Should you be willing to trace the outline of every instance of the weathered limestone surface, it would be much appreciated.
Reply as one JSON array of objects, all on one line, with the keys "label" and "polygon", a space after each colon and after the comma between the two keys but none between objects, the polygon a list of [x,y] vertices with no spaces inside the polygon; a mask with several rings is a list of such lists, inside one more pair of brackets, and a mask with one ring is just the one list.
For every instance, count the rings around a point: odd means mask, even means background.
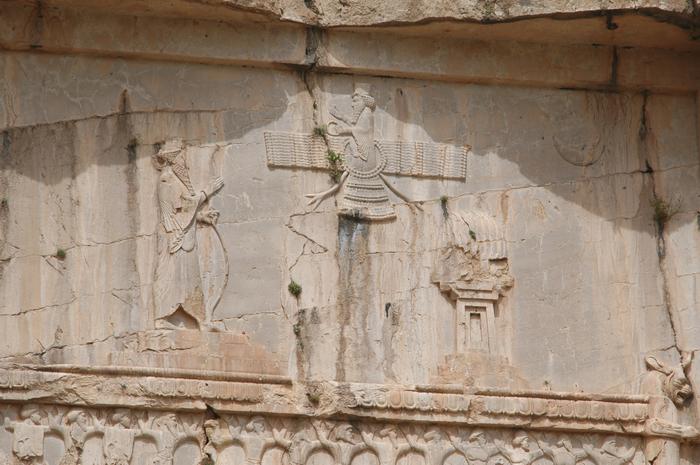
[{"label": "weathered limestone surface", "polygon": [[462,2],[266,1],[6,1],[0,5],[0,465],[193,465],[197,464],[390,465],[695,465],[700,463],[700,411],[694,395],[700,375],[692,356],[700,349],[700,44],[696,1],[466,1]]}]

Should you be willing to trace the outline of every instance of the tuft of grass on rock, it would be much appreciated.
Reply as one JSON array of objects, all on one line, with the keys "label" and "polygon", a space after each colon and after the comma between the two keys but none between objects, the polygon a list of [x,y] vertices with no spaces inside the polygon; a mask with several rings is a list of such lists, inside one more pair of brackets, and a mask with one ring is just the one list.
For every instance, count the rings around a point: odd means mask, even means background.
[{"label": "tuft of grass on rock", "polygon": [[680,211],[680,201],[676,200],[672,201],[668,201],[658,197],[654,197],[651,201],[651,205],[653,209],[653,218],[657,225],[662,229],[671,219],[674,216]]},{"label": "tuft of grass on rock", "polygon": [[291,294],[295,297],[299,297],[302,291],[302,286],[293,280],[291,280],[288,286],[288,290],[290,294]]}]

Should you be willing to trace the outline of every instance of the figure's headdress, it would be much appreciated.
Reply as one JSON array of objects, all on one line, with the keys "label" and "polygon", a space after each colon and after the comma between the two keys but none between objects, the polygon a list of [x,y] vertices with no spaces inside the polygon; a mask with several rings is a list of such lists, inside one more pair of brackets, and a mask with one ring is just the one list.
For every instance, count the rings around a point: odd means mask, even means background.
[{"label": "figure's headdress", "polygon": [[185,186],[190,194],[194,195],[194,191],[187,167],[183,159],[179,162],[174,162],[183,149],[184,148],[182,139],[177,138],[166,141],[154,157],[159,171],[167,164],[171,166],[173,172],[177,177]]},{"label": "figure's headdress", "polygon": [[160,160],[171,162],[182,150],[183,144],[181,139],[176,138],[166,141],[161,147],[155,157],[162,159]]},{"label": "figure's headdress", "polygon": [[355,90],[352,97],[357,96],[362,99],[366,106],[373,110],[376,106],[376,100],[371,95],[369,91],[370,87],[368,84],[362,83],[356,83]]},{"label": "figure's headdress", "polygon": [[517,431],[512,441],[512,444],[517,447],[523,445],[524,441],[529,439],[529,437],[526,432],[522,431]]},{"label": "figure's headdress", "polygon": [[252,432],[255,428],[255,424],[257,424],[261,425],[263,429],[266,429],[266,422],[264,417],[260,416],[254,416],[247,424],[245,428],[247,432]]}]

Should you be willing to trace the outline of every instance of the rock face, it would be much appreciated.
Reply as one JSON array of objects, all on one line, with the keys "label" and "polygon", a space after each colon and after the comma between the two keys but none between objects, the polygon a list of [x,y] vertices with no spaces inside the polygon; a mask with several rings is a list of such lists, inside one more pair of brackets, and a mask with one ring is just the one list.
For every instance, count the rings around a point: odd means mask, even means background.
[{"label": "rock face", "polygon": [[223,465],[244,463],[271,465],[697,465],[700,461],[700,411],[694,395],[700,380],[693,356],[700,347],[700,24],[695,1],[540,1],[382,2],[325,0],[227,1],[7,0],[0,9],[0,465]]}]

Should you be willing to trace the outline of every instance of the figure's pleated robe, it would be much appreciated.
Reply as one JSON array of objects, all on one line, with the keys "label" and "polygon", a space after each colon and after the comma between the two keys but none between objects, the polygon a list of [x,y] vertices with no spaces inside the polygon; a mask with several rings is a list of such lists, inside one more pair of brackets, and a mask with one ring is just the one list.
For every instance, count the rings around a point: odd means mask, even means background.
[{"label": "figure's pleated robe", "polygon": [[197,248],[196,227],[196,215],[201,204],[206,201],[206,196],[203,192],[193,193],[175,174],[169,166],[162,170],[158,185],[158,196],[161,218],[158,230],[158,262],[155,275],[154,291],[156,320],[167,318],[180,308],[200,323],[204,320],[205,307]]}]

